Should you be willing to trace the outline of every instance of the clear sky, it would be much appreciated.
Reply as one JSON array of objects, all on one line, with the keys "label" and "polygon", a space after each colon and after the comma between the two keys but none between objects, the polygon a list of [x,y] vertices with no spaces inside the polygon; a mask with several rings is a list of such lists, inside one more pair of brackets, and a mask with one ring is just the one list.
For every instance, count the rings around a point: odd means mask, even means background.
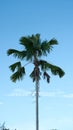
[{"label": "clear sky", "polygon": [[73,55],[73,0],[0,0],[0,121],[1,125],[5,120],[6,124],[5,123],[6,127],[12,129],[16,128],[18,130],[25,130],[23,129],[30,130],[35,130],[35,98],[34,94],[35,90],[35,85],[29,77],[29,74],[31,71],[32,66],[30,65],[26,66],[27,74],[23,81],[18,82],[14,83],[10,80],[10,75],[12,74],[8,67],[11,64],[18,60],[16,58],[15,60],[12,56],[8,57],[6,53],[6,52],[9,48],[22,49],[20,45],[19,44],[19,40],[21,36],[25,36],[33,34],[40,33],[42,41],[43,40],[45,39],[50,40],[51,38],[55,38],[59,41],[59,45],[54,47],[53,50],[49,56],[44,59],[46,59],[53,64],[60,66],[65,72],[66,73],[64,77],[60,79],[58,76],[53,76],[51,73],[51,79],[50,84],[47,84],[46,81],[41,80],[40,83],[40,88],[39,109],[40,130],[48,130],[56,128],[56,129],[61,130],[73,130],[73,63],[72,59]]}]

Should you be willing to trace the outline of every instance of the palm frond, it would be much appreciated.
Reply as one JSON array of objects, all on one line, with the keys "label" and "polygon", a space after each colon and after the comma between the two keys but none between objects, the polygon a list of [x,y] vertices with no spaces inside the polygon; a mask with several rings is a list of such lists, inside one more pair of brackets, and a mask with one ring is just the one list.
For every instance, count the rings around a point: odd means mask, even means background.
[{"label": "palm frond", "polygon": [[42,55],[41,47],[40,40],[40,35],[38,34],[34,35],[33,34],[30,38],[30,36],[26,37],[22,37],[20,40],[20,44],[24,45],[25,49],[26,51],[27,49],[27,54],[26,58],[27,60],[32,59],[36,52],[38,56],[38,57]]},{"label": "palm frond", "polygon": [[30,47],[30,50],[33,45],[33,43],[31,39],[29,38],[31,37],[21,37],[20,42],[20,44],[24,46],[27,51]]},{"label": "palm frond", "polygon": [[44,80],[46,77],[48,84],[50,82],[50,78],[49,74],[45,71],[43,74]]},{"label": "palm frond", "polygon": [[35,36],[37,40],[37,42],[40,42],[40,34],[38,32]]},{"label": "palm frond", "polygon": [[13,82],[16,82],[18,80],[22,80],[24,75],[25,75],[25,68],[24,67],[20,67],[14,74],[13,73],[11,77],[10,77]]},{"label": "palm frond", "polygon": [[41,45],[42,54],[45,55],[47,55],[47,50],[49,53],[50,47],[49,45],[48,47],[47,41],[43,41]]},{"label": "palm frond", "polygon": [[57,45],[58,43],[59,42],[55,39],[51,39],[50,41],[46,41],[46,40],[42,42],[41,47],[42,53],[43,55],[47,55],[47,52],[50,53],[51,49],[52,51],[53,45]]},{"label": "palm frond", "polygon": [[8,67],[10,68],[12,72],[14,72],[16,68],[17,70],[21,67],[21,63],[19,62],[17,62],[13,64]]},{"label": "palm frond", "polygon": [[59,75],[60,78],[64,76],[65,72],[59,67],[51,64],[43,60],[40,60],[39,62],[39,66],[40,65],[42,70],[45,71],[45,70],[49,70],[53,73],[51,74],[58,75]]},{"label": "palm frond", "polygon": [[48,47],[47,52],[50,53],[51,49],[52,51],[53,45],[57,45],[58,43],[58,41],[57,40],[53,38],[54,39],[51,39],[48,43],[47,41]]},{"label": "palm frond", "polygon": [[40,34],[35,34],[37,35],[32,35],[30,38],[32,41],[34,48],[36,48],[36,49],[40,47],[41,39],[40,38]]},{"label": "palm frond", "polygon": [[54,38],[52,39],[48,42],[50,46],[51,45],[57,45],[58,43],[58,41]]},{"label": "palm frond", "polygon": [[13,54],[13,56],[18,58],[22,60],[22,59],[26,57],[27,53],[27,51],[20,51],[13,49],[9,49],[7,52],[8,56],[12,54]]},{"label": "palm frond", "polygon": [[40,34],[37,33],[36,35],[32,35],[31,40],[32,38],[33,46],[34,54],[37,53],[37,56],[40,57],[42,56],[41,43]]},{"label": "palm frond", "polygon": [[27,51],[26,60],[32,60],[32,58],[35,52],[33,45],[33,43],[31,39],[29,38],[31,37],[21,37],[20,42],[21,45],[23,45],[25,50]]},{"label": "palm frond", "polygon": [[33,80],[34,83],[35,79],[34,70],[33,70],[30,75],[30,76]]}]

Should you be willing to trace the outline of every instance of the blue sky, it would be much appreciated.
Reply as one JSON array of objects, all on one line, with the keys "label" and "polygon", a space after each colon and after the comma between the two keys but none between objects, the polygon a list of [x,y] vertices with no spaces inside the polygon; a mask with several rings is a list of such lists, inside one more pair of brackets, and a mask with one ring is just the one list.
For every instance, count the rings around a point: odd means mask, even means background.
[{"label": "blue sky", "polygon": [[66,73],[64,77],[60,79],[58,76],[54,76],[49,72],[51,76],[51,79],[50,84],[47,84],[46,81],[41,80],[40,83],[40,88],[39,109],[40,130],[48,130],[56,128],[56,129],[61,130],[73,130],[73,77],[73,60],[72,62],[73,54],[73,4],[73,0],[19,0],[0,0],[0,75],[0,121],[1,125],[4,121],[6,122],[5,126],[11,129],[17,128],[15,129],[20,130],[25,130],[23,129],[31,130],[35,130],[35,93],[35,84],[31,82],[33,81],[28,76],[32,68],[31,64],[26,67],[27,73],[27,74],[23,81],[18,82],[14,83],[10,80],[10,75],[12,74],[8,67],[11,64],[18,60],[16,58],[15,60],[12,56],[8,57],[6,53],[6,52],[9,48],[22,49],[20,45],[19,46],[19,41],[20,37],[34,34],[39,33],[40,33],[42,41],[43,40],[45,39],[50,40],[51,38],[55,38],[59,41],[59,45],[54,47],[53,50],[49,56],[44,58],[47,60],[51,63],[60,66],[65,72]]}]

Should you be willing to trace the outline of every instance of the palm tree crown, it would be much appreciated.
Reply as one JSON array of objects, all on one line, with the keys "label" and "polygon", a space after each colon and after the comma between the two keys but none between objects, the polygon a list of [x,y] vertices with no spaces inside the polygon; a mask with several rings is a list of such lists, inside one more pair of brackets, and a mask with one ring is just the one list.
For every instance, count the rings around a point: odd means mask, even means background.
[{"label": "palm tree crown", "polygon": [[[35,71],[36,67],[35,66],[38,66],[38,73],[39,71],[38,75],[36,71],[36,73],[39,80],[42,73],[43,71],[43,76],[45,80],[46,77],[48,83],[50,78],[50,77],[48,73],[46,72],[49,70],[53,73],[51,74],[58,75],[60,76],[58,77],[62,77],[64,75],[64,71],[59,67],[51,64],[44,60],[39,59],[43,56],[47,56],[50,51],[52,50],[53,46],[53,45],[57,45],[58,43],[59,42],[55,39],[51,39],[50,41],[44,40],[46,41],[41,41],[40,36],[40,34],[38,34],[34,35],[25,37],[21,37],[20,42],[21,45],[23,45],[23,50],[21,51],[14,49],[9,49],[7,52],[8,56],[9,55],[13,54],[14,57],[16,57],[21,60],[24,60],[32,62],[34,65],[34,69],[32,73],[31,71],[30,77],[34,80],[32,81],[35,81]],[[13,73],[11,77],[11,79],[13,82],[17,82],[15,81],[18,80],[22,79],[25,74],[25,66],[26,65],[22,66],[20,61],[18,62],[17,62],[9,66],[9,67],[12,71]]]}]

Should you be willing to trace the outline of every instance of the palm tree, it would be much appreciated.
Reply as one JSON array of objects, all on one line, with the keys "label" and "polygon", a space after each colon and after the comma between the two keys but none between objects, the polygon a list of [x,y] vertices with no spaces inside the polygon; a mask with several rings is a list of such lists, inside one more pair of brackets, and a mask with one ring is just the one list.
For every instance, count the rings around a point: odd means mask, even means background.
[{"label": "palm tree", "polygon": [[42,41],[41,42],[40,34],[35,34],[37,35],[27,36],[22,37],[21,36],[20,43],[23,47],[23,50],[20,51],[15,49],[9,49],[7,52],[8,55],[13,55],[16,59],[16,57],[21,60],[21,61],[19,61],[9,66],[9,67],[13,73],[11,77],[11,79],[14,83],[15,82],[18,80],[23,79],[23,77],[25,74],[25,64],[23,67],[21,64],[22,59],[23,60],[25,60],[29,62],[28,63],[32,63],[34,65],[34,69],[33,70],[30,74],[29,76],[33,79],[33,83],[34,81],[36,85],[36,130],[39,130],[39,121],[38,112],[39,114],[38,110],[38,106],[39,102],[38,104],[39,88],[39,82],[41,78],[42,75],[43,77],[43,78],[47,80],[48,84],[50,81],[50,77],[48,73],[46,72],[49,70],[51,71],[53,75],[59,75],[60,79],[64,74],[64,71],[59,67],[55,65],[53,65],[46,61],[41,59],[43,55],[44,56],[47,56],[49,52],[50,53],[53,48],[53,45],[57,45],[58,43],[56,39],[52,39],[49,41],[46,40]]}]

